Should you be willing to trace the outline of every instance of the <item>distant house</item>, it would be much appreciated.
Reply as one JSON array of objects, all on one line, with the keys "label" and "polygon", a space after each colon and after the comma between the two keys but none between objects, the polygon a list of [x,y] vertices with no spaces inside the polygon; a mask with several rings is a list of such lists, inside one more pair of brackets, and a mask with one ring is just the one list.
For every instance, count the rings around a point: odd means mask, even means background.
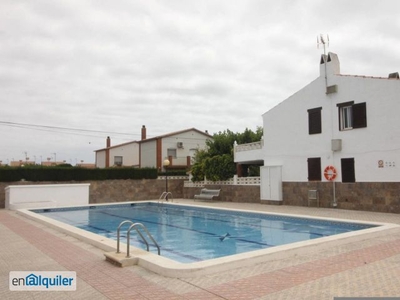
[{"label": "distant house", "polygon": [[18,161],[10,161],[9,165],[12,167],[17,167],[31,165],[35,165],[35,161],[24,160],[20,160]]},{"label": "distant house", "polygon": [[162,171],[164,159],[169,159],[170,162],[169,169],[184,169],[191,165],[191,161],[197,149],[204,149],[206,146],[206,141],[212,139],[212,136],[205,132],[192,128],[154,137],[147,138],[146,126],[143,126],[141,132],[141,140],[111,146],[111,140],[108,136],[106,143],[106,148],[100,149],[95,151],[96,155],[96,167],[102,168],[106,167],[117,166],[150,167],[156,168]]},{"label": "distant house", "polygon": [[[386,77],[357,76],[340,74],[340,66],[338,56],[332,53],[320,57],[320,76],[303,88],[264,114],[263,119],[264,140],[262,150],[257,152],[258,157],[251,158],[262,160],[265,165],[261,169],[261,200],[308,206],[311,197],[326,206],[348,208],[388,211],[400,210],[398,199],[398,193],[400,186],[400,120],[399,116],[400,106],[400,82],[398,73],[393,73]],[[243,163],[238,155],[235,162]]]},{"label": "distant house", "polygon": [[53,161],[47,160],[49,161],[43,161],[41,162],[41,166],[56,166],[64,164],[66,164],[66,161]]},{"label": "distant house", "polygon": [[92,163],[86,163],[82,162],[80,163],[76,163],[76,167],[91,169],[96,168],[96,165]]}]

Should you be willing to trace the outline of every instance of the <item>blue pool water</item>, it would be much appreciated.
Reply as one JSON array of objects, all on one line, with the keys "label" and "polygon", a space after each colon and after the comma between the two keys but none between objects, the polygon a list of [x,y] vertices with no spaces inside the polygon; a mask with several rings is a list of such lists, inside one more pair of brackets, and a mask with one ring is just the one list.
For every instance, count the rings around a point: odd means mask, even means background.
[{"label": "blue pool water", "polygon": [[[117,240],[117,227],[122,221],[127,220],[144,224],[148,229],[161,248],[161,255],[183,263],[188,263],[226,256],[261,249],[353,231],[374,227],[376,225],[371,225],[301,218],[295,217],[204,208],[187,206],[152,203],[136,203],[130,204],[82,207],[78,208],[68,208],[32,210],[35,212],[82,229],[113,239]],[[139,248],[146,249],[144,244],[133,229],[131,235],[131,245]],[[121,229],[121,242],[126,243],[126,232],[129,224]],[[149,242],[151,252],[157,253],[157,249]]]}]

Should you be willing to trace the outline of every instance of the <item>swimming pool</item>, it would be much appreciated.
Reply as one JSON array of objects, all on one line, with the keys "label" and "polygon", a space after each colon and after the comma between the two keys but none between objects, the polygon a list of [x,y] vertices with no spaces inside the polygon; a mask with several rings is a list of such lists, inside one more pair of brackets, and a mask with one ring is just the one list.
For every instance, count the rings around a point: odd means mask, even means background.
[{"label": "swimming pool", "polygon": [[[376,227],[378,225],[343,222],[318,219],[250,212],[236,211],[190,206],[161,204],[152,202],[136,203],[84,207],[31,210],[36,213],[111,239],[117,240],[117,227],[122,221],[129,220],[142,223],[149,231],[161,248],[161,255],[168,258],[181,263],[191,263],[218,258],[310,240]],[[132,230],[130,242],[132,246],[145,249],[145,244],[136,233]],[[129,226],[127,225],[121,229],[121,242],[126,242],[126,231]],[[157,247],[150,247],[150,252],[157,253]]]}]

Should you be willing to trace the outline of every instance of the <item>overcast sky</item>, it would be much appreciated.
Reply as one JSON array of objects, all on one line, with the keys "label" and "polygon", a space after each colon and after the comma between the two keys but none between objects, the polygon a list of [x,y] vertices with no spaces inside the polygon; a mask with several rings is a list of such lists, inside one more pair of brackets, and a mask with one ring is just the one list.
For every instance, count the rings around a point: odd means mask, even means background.
[{"label": "overcast sky", "polygon": [[[235,132],[242,132],[247,128],[254,130],[263,123],[261,115],[300,89],[319,76],[319,59],[323,49],[317,47],[317,35],[329,33],[330,43],[327,50],[338,54],[342,74],[384,76],[400,70],[400,1],[339,0],[329,1],[315,0],[243,1],[193,0],[122,0],[110,1],[88,0],[0,0],[0,130],[1,134],[0,159],[4,162],[25,159],[25,155],[37,161],[56,158],[70,163],[95,161],[94,150],[105,148],[105,139],[109,134],[113,145],[139,139],[142,125],[146,125],[148,138],[193,127],[213,134],[228,129]],[[61,128],[71,128],[80,130],[66,130]]]}]

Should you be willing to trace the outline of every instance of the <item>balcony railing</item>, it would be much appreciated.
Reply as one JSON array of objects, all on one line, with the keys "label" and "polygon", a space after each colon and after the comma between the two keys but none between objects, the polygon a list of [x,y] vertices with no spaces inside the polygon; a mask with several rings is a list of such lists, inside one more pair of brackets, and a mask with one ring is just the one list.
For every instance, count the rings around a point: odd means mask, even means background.
[{"label": "balcony railing", "polygon": [[224,181],[210,181],[206,180],[197,182],[192,182],[191,180],[187,181],[184,182],[184,187],[203,187],[206,185],[260,185],[260,177],[237,177],[237,175],[234,176],[234,177],[228,180]]},{"label": "balcony railing", "polygon": [[171,165],[180,166],[186,166],[187,164],[187,157],[175,157],[177,158],[170,157],[170,159]]},{"label": "balcony railing", "polygon": [[235,144],[234,151],[236,152],[247,151],[251,150],[255,150],[262,149],[263,145],[263,140],[260,141],[251,143],[236,145]]}]

